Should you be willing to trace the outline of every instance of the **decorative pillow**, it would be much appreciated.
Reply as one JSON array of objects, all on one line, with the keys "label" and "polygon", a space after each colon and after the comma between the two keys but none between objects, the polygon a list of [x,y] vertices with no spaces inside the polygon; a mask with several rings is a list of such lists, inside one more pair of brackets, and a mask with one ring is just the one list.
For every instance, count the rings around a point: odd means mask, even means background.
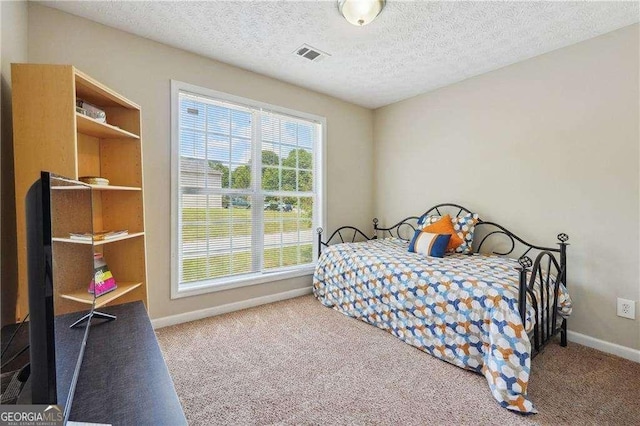
[{"label": "decorative pillow", "polygon": [[422,255],[442,258],[444,255],[451,236],[451,234],[437,234],[416,230],[413,238],[409,246],[409,252],[417,253]]},{"label": "decorative pillow", "polygon": [[[472,246],[475,227],[479,220],[478,214],[474,213],[468,213],[468,214],[450,219],[457,236],[463,241],[455,250],[456,253],[468,254],[472,253]],[[423,226],[424,229],[450,215],[446,215],[442,217],[438,216],[424,216],[419,219],[418,224]]]},{"label": "decorative pillow", "polygon": [[425,224],[421,231],[432,233],[443,234],[450,234],[450,240],[448,241],[447,252],[454,252],[464,242],[462,238],[459,237],[452,223],[451,217],[447,214],[441,218],[438,217],[438,219],[430,223]]}]

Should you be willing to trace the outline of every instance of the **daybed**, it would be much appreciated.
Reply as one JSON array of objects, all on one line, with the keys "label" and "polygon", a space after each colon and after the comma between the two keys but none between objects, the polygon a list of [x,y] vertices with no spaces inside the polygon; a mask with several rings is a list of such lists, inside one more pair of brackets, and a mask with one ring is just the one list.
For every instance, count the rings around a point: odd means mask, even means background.
[{"label": "daybed", "polygon": [[[500,225],[483,220],[466,208],[453,204],[442,204],[427,210],[421,217],[411,216],[387,228],[381,227],[374,218],[374,235],[369,236],[355,227],[345,226],[338,229],[326,240],[322,239],[322,229],[318,229],[318,248],[321,253],[314,276],[313,293],[324,305],[385,330],[421,350],[458,366],[485,375],[494,398],[505,408],[524,413],[537,412],[527,395],[531,361],[555,335],[560,334],[561,346],[567,346],[566,318],[571,312],[571,300],[566,290],[567,269],[566,264],[567,235],[558,234],[559,247],[546,247],[530,244]],[[468,245],[463,253],[453,253],[440,258],[409,252],[408,247],[415,231],[454,209],[453,221],[464,225],[455,230]]]}]

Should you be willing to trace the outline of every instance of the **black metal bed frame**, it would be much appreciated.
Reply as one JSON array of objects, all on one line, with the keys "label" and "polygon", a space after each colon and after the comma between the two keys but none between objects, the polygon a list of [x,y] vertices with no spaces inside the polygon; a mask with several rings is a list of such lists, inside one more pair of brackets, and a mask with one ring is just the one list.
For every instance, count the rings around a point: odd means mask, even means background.
[{"label": "black metal bed frame", "polygon": [[[561,346],[567,346],[567,321],[563,318],[560,327],[556,325],[558,320],[557,303],[560,283],[567,286],[567,259],[566,252],[569,238],[567,234],[561,233],[557,235],[559,247],[547,247],[531,244],[499,224],[479,219],[475,233],[484,233],[476,249],[474,243],[474,253],[479,253],[486,241],[491,237],[503,236],[510,245],[506,250],[491,250],[492,255],[509,256],[514,252],[518,242],[525,249],[518,258],[519,268],[518,310],[524,325],[526,320],[526,306],[527,294],[531,297],[536,319],[533,331],[532,358],[537,354],[560,332]],[[318,253],[322,253],[322,248],[334,243],[354,242],[377,239],[380,232],[382,238],[387,236],[399,238],[408,241],[417,229],[418,216],[410,216],[387,228],[379,226],[379,219],[373,218],[374,234],[370,237],[359,229],[352,226],[343,226],[334,231],[326,241],[322,241],[323,228],[318,228]],[[469,209],[453,203],[443,203],[428,209],[422,216],[434,214],[442,216],[441,210],[458,210],[452,217],[472,213]],[[540,285],[540,298],[535,297],[534,286],[537,281]],[[534,261],[527,255],[532,251],[536,254]],[[552,276],[556,277],[555,281],[550,280]]]}]

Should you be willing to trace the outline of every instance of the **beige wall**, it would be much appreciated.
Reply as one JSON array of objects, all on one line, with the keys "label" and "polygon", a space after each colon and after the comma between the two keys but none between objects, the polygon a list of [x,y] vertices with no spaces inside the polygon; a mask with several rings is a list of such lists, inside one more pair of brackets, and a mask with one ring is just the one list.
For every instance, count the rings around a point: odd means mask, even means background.
[{"label": "beige wall", "polygon": [[11,102],[11,62],[25,62],[27,58],[27,5],[26,1],[10,2],[2,1],[0,5],[0,86],[1,112],[0,133],[1,137],[0,148],[0,193],[0,212],[1,218],[0,227],[1,255],[0,274],[2,302],[1,308],[2,318],[2,325],[15,322],[15,310],[17,293],[16,248],[16,235],[13,151]]},{"label": "beige wall", "polygon": [[273,104],[326,117],[328,135],[327,184],[329,229],[345,222],[367,227],[373,214],[372,173],[373,156],[372,145],[373,111],[323,95],[123,32],[68,14],[36,4],[29,4],[28,62],[72,64],[142,106],[144,173],[150,315],[155,318],[216,306],[311,285],[311,277],[289,280],[174,300],[170,297],[170,78]]},{"label": "beige wall", "polygon": [[419,214],[432,205],[442,202],[458,202],[480,213],[482,217],[501,223],[531,242],[554,245],[557,232],[567,232],[571,238],[568,257],[568,284],[576,307],[568,326],[571,330],[631,348],[640,349],[640,322],[616,317],[616,297],[640,299],[639,272],[639,26],[633,25],[611,33],[376,110],[374,115],[375,175],[375,212],[387,222],[412,214]]}]

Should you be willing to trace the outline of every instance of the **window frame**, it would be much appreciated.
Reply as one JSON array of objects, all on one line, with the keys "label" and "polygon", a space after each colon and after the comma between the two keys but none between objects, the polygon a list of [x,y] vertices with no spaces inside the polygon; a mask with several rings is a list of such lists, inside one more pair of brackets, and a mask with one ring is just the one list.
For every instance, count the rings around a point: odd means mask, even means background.
[{"label": "window frame", "polygon": [[[209,97],[219,101],[233,103],[252,109],[262,109],[275,113],[290,116],[295,119],[313,121],[320,126],[320,134],[313,149],[314,155],[314,183],[317,187],[315,192],[316,200],[314,204],[314,219],[312,223],[312,235],[317,228],[326,228],[327,209],[326,200],[326,149],[327,125],[325,117],[298,111],[206,88],[176,80],[171,80],[170,112],[171,134],[171,186],[170,190],[171,204],[171,299],[186,297],[287,279],[312,275],[319,255],[316,240],[312,241],[313,263],[299,266],[288,267],[270,272],[260,272],[236,276],[231,276],[196,282],[185,287],[180,285],[179,242],[179,168],[180,156],[179,125],[179,92],[188,92],[198,96]],[[255,134],[252,138],[252,149],[255,153],[257,148],[253,146],[255,139]]]}]

